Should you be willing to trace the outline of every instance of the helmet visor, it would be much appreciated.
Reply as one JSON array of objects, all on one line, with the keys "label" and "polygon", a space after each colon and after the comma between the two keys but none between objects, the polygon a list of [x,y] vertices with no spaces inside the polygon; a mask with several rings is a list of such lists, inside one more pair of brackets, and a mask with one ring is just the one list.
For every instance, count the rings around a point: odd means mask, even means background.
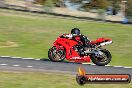
[{"label": "helmet visor", "polygon": [[73,34],[80,35],[80,31],[79,30],[75,30],[75,33]]}]

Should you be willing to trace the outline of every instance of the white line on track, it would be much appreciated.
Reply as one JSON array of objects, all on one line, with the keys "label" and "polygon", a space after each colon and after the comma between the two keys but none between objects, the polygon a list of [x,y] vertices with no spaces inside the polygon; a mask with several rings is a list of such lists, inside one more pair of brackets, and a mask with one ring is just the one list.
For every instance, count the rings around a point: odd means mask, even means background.
[{"label": "white line on track", "polygon": [[19,65],[11,65],[15,67],[21,66]]},{"label": "white line on track", "polygon": [[22,58],[20,59],[25,59],[29,60],[30,59],[35,59],[33,58]]},{"label": "white line on track", "polygon": [[108,66],[112,66],[110,65],[105,65]]},{"label": "white line on track", "polygon": [[88,63],[82,63],[80,64],[89,65],[94,65],[96,64]]},{"label": "white line on track", "polygon": [[27,66],[25,67],[31,68],[34,66]]},{"label": "white line on track", "polygon": [[1,57],[11,57],[9,56],[0,56]]},{"label": "white line on track", "polygon": [[41,60],[39,59],[33,59],[36,60]]},{"label": "white line on track", "polygon": [[20,57],[10,57],[13,58],[22,58]]},{"label": "white line on track", "polygon": [[126,68],[132,68],[132,67],[123,67]]},{"label": "white line on track", "polygon": [[124,67],[122,66],[112,66],[115,67]]},{"label": "white line on track", "polygon": [[8,64],[0,64],[0,65],[4,66]]}]

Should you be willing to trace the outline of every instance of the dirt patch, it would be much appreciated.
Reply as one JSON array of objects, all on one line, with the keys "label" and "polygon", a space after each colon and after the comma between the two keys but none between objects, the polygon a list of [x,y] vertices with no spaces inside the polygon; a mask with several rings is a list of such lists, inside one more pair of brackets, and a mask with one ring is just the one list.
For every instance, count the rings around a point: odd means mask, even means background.
[{"label": "dirt patch", "polygon": [[10,41],[4,41],[6,42],[1,42],[0,44],[0,48],[13,47],[19,47],[19,46],[16,42]]}]

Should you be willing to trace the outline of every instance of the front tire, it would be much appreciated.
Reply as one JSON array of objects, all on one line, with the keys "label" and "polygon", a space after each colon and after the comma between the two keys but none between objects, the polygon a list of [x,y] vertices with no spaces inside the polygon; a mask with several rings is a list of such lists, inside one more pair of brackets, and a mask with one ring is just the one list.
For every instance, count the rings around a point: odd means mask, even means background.
[{"label": "front tire", "polygon": [[99,50],[104,54],[100,56],[102,57],[98,57],[93,54],[94,55],[91,55],[92,62],[97,65],[100,66],[104,66],[108,64],[109,63],[110,63],[112,57],[110,52],[108,50],[104,49],[101,49],[103,50]]},{"label": "front tire", "polygon": [[57,51],[56,47],[53,47],[49,49],[48,53],[48,57],[51,61],[56,62],[61,62],[65,59],[66,55],[65,57],[66,53],[65,55],[65,49],[58,49]]}]

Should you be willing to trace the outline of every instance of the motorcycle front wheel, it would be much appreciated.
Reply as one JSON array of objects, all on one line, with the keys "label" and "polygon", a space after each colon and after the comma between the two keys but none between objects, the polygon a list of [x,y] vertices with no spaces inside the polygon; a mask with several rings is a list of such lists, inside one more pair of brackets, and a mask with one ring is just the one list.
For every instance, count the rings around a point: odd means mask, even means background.
[{"label": "motorcycle front wheel", "polygon": [[96,54],[91,55],[91,59],[93,63],[99,66],[104,66],[108,64],[109,63],[110,63],[112,57],[110,52],[108,50],[104,49],[103,49],[99,51],[103,52],[101,53],[103,54],[99,57],[95,55]]},{"label": "motorcycle front wheel", "polygon": [[58,51],[56,47],[53,47],[49,49],[48,53],[48,57],[51,61],[56,62],[60,62],[64,60],[65,58],[65,54],[66,56],[65,51],[65,49],[58,49]]}]

